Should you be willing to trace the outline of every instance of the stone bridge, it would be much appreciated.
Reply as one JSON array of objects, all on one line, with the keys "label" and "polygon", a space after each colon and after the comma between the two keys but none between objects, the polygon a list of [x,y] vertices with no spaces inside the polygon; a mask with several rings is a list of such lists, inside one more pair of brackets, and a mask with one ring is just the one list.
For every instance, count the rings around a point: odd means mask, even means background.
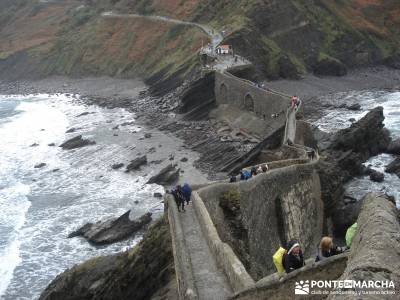
[{"label": "stone bridge", "polygon": [[[242,87],[238,87],[236,78],[227,74],[217,73],[216,88],[222,88],[222,94],[217,95],[217,101],[233,101],[235,105],[248,108],[250,112],[258,115],[271,112],[276,109],[283,109],[286,122],[280,125],[286,125],[283,146],[296,153],[298,158],[273,162],[269,162],[269,171],[254,177],[249,180],[235,183],[217,182],[195,189],[192,194],[192,200],[184,212],[178,212],[177,206],[171,194],[165,197],[172,238],[176,274],[180,299],[205,299],[209,300],[238,299],[257,299],[258,287],[261,283],[262,294],[269,294],[269,286],[276,286],[281,280],[270,274],[274,272],[272,257],[275,250],[292,238],[300,239],[306,256],[312,257],[314,248],[322,235],[324,206],[321,197],[319,177],[315,167],[318,162],[318,155],[315,160],[309,160],[305,147],[294,144],[286,145],[288,139],[296,135],[296,124],[288,124],[296,121],[294,109],[288,108],[288,99],[283,95],[271,95],[256,87],[249,87],[247,82]],[[220,205],[220,198],[232,191],[238,195],[242,214],[241,221],[247,236],[246,254],[238,246]],[[343,259],[339,258],[332,263],[338,272],[329,272],[329,279],[336,279],[344,269]],[[312,264],[305,267],[310,273],[314,269],[321,273],[333,265],[325,264]],[[289,278],[294,275],[288,274],[287,281],[292,282]],[[270,100],[271,106],[266,104]]]}]

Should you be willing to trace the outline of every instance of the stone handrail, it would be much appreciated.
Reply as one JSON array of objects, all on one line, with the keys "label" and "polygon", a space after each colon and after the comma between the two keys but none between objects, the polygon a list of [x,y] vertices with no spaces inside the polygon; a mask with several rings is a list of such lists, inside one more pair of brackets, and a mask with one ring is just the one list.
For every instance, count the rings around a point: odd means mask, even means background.
[{"label": "stone handrail", "polygon": [[172,195],[166,193],[165,199],[165,203],[167,203],[168,217],[172,241],[175,271],[178,285],[178,289],[179,299],[184,300],[199,300],[198,294],[193,276],[192,263],[187,251],[183,230],[180,220],[178,209]]},{"label": "stone handrail", "polygon": [[[240,300],[269,299],[294,299],[294,293],[295,283],[301,280],[335,280],[339,278],[345,269],[347,264],[348,252],[330,257],[322,261],[309,264],[288,274],[281,275],[277,273],[271,275],[263,278],[257,282],[254,286],[243,290],[235,294],[231,299]],[[321,299],[321,295],[308,295],[306,299]]]},{"label": "stone handrail", "polygon": [[234,292],[236,292],[254,285],[254,281],[248,273],[242,263],[237,257],[229,245],[221,241],[216,229],[208,212],[203,201],[196,191],[192,195],[192,200],[194,207],[197,216],[204,235],[211,250],[220,268],[222,268]]}]

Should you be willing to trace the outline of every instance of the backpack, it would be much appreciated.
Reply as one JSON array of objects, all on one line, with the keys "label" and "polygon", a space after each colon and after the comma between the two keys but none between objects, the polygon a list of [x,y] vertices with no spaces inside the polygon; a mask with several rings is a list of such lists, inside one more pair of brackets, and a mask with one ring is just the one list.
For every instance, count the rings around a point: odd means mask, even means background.
[{"label": "backpack", "polygon": [[355,223],[350,227],[347,229],[345,237],[347,247],[351,247],[352,242],[358,226],[357,223]]},{"label": "backpack", "polygon": [[286,253],[288,251],[282,247],[280,247],[275,253],[273,256],[273,261],[278,272],[278,273],[282,273],[286,271],[285,270],[283,264],[283,257]]}]

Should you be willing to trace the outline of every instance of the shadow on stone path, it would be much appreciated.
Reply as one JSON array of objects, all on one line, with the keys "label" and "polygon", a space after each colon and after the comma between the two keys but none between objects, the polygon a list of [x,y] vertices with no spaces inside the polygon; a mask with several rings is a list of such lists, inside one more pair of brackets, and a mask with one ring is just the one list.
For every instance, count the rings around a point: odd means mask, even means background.
[{"label": "shadow on stone path", "polygon": [[210,300],[221,300],[228,299],[232,294],[232,290],[224,273],[221,269],[218,268],[216,261],[209,248],[207,242],[204,237],[192,203],[185,207],[186,212],[180,212],[182,226],[185,237],[186,247],[192,263],[193,271],[193,275],[196,285],[199,297],[199,299]]}]

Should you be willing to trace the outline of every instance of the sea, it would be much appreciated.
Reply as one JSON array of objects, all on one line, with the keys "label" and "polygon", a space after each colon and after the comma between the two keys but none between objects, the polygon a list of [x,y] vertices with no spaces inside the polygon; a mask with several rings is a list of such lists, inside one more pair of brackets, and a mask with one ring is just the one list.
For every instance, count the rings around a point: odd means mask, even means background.
[{"label": "sea", "polygon": [[[129,210],[132,219],[150,211],[154,219],[163,212],[162,199],[153,197],[154,192],[165,192],[161,186],[145,184],[148,177],[145,173],[134,174],[112,169],[111,165],[115,163],[126,163],[128,158],[135,158],[133,154],[138,143],[142,128],[136,125],[132,114],[122,109],[107,109],[80,104],[75,97],[64,95],[53,95],[39,94],[24,96],[18,95],[0,96],[0,299],[36,299],[53,278],[64,270],[91,257],[116,253],[134,246],[140,240],[141,235],[108,246],[98,247],[92,246],[83,238],[67,238],[69,233],[86,223],[119,216]],[[72,150],[64,150],[58,146],[64,141],[79,134],[97,142],[94,145]],[[39,169],[34,167],[39,163],[47,164]],[[75,132],[65,133],[70,128],[75,128]]]},{"label": "sea", "polygon": [[[155,154],[153,166],[133,174],[111,168],[112,164],[128,161],[147,150],[167,156],[174,155],[176,161],[185,155],[191,164],[197,157],[187,152],[180,142],[160,133],[153,133],[154,141],[143,148],[143,128],[137,124],[132,113],[122,109],[109,109],[83,105],[78,95],[52,94],[30,95],[0,95],[0,300],[36,299],[56,275],[71,267],[92,257],[120,252],[136,245],[141,238],[140,234],[121,242],[101,247],[95,247],[82,238],[67,239],[69,233],[86,223],[117,217],[131,209],[131,219],[150,211],[155,218],[163,213],[163,202],[154,197],[154,193],[165,191],[161,186],[146,184],[147,179],[155,171],[158,158]],[[379,105],[384,107],[385,123],[393,138],[400,137],[400,92],[374,90],[342,93],[330,95],[328,101],[332,98],[359,103],[362,108],[359,112],[338,108],[327,108],[320,117],[311,121],[321,129],[331,133],[351,125],[350,119],[358,120],[366,114],[368,110]],[[395,175],[385,173],[384,183],[374,183],[364,176],[356,178],[346,185],[346,193],[360,199],[369,191],[384,191],[396,197],[398,207],[400,203],[400,179]],[[64,150],[58,145],[78,134],[95,141],[97,144],[73,150]],[[380,171],[395,158],[391,155],[383,154],[370,159],[366,164]],[[46,164],[40,168],[34,167],[42,163]],[[194,167],[189,173],[196,174]],[[74,132],[66,133],[73,128]]]}]

